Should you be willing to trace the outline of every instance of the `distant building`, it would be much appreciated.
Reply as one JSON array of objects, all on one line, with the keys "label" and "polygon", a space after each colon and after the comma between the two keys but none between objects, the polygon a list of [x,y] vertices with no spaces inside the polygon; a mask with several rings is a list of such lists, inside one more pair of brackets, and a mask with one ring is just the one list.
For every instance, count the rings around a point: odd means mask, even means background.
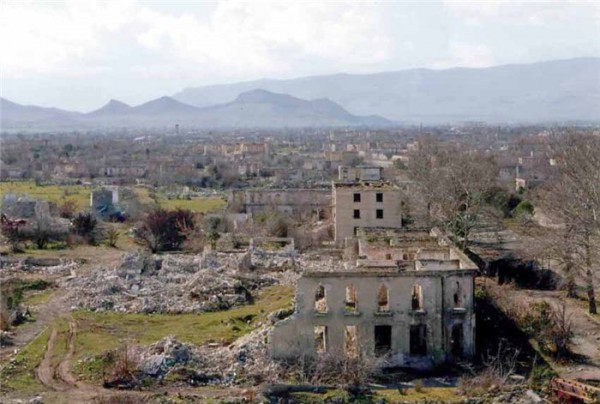
[{"label": "distant building", "polygon": [[104,218],[112,216],[120,213],[119,202],[119,191],[118,187],[104,187],[104,188],[93,190],[90,195],[90,206],[93,213]]},{"label": "distant building", "polygon": [[340,246],[344,244],[346,238],[355,237],[359,228],[385,228],[398,229],[402,227],[402,209],[404,202],[403,194],[397,186],[382,179],[382,167],[339,167],[339,180],[332,183],[332,192],[333,216],[336,245]]}]

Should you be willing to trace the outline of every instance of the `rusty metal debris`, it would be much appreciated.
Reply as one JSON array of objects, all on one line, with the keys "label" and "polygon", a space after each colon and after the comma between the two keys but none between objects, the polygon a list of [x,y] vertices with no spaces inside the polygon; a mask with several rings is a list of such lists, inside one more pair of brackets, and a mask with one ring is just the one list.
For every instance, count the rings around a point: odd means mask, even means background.
[{"label": "rusty metal debris", "polygon": [[550,388],[552,395],[562,403],[595,403],[600,402],[600,388],[573,380],[556,377],[550,381]]}]

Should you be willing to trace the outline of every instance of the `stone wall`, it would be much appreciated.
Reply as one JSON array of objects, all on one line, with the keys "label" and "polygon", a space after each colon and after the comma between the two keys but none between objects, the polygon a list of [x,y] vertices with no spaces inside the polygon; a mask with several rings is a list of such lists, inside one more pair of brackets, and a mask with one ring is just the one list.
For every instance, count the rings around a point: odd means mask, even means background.
[{"label": "stone wall", "polygon": [[330,216],[331,196],[331,189],[265,189],[263,190],[242,190],[232,191],[229,196],[229,201],[230,206],[235,204],[243,207],[246,213],[257,214],[270,210],[274,210],[291,213],[300,213],[304,212],[313,213],[318,213],[323,210],[325,216]]},{"label": "stone wall", "polygon": [[[375,326],[387,325],[391,327],[391,349],[388,357],[390,366],[404,366],[418,368],[430,368],[446,360],[472,356],[475,351],[475,319],[473,299],[473,270],[448,271],[362,272],[310,273],[298,280],[295,315],[276,324],[270,336],[271,354],[276,358],[293,358],[302,355],[316,356],[315,327],[326,326],[326,352],[338,355],[346,354],[346,326],[356,326],[359,356],[375,357]],[[426,355],[411,355],[410,338],[411,326],[420,324],[426,327]],[[351,285],[356,288],[357,313],[346,311],[346,287]],[[325,291],[327,309],[325,313],[318,313],[315,308],[315,296],[320,285]],[[412,294],[415,283],[422,288],[422,310],[412,310]],[[378,293],[383,284],[387,288],[389,311],[379,312]],[[452,353],[453,338],[458,338],[453,328],[461,332],[461,353]]]}]

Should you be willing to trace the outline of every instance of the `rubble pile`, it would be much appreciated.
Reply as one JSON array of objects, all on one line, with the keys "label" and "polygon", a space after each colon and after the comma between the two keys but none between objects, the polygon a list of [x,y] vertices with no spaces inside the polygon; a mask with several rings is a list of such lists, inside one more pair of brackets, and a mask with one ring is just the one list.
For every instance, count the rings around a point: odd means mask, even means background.
[{"label": "rubble pile", "polygon": [[26,270],[29,273],[37,273],[49,275],[68,275],[73,273],[80,266],[81,262],[77,262],[76,260],[60,258],[44,258],[28,257],[26,258],[0,257],[0,268],[4,277],[8,274],[15,274]]},{"label": "rubble pile", "polygon": [[[172,255],[157,256],[137,252],[124,255],[120,265],[115,268],[98,267],[80,277],[70,280],[70,300],[74,308],[87,309],[99,311],[107,310],[125,312],[156,313],[176,313],[218,311],[250,303],[255,290],[274,284],[294,284],[298,276],[297,272],[281,269],[275,270],[248,263],[248,257],[239,253],[230,253],[208,252],[201,255]],[[285,263],[275,262],[271,268],[284,268]]]},{"label": "rubble pile", "polygon": [[267,335],[269,330],[269,326],[263,326],[240,338],[228,346],[215,346],[211,344],[197,346],[180,342],[172,337],[168,337],[147,347],[135,347],[133,356],[137,359],[138,379],[150,378],[158,380],[180,381],[194,386],[203,385],[217,385],[256,384],[267,381],[274,382],[281,371],[278,365],[267,357]]}]

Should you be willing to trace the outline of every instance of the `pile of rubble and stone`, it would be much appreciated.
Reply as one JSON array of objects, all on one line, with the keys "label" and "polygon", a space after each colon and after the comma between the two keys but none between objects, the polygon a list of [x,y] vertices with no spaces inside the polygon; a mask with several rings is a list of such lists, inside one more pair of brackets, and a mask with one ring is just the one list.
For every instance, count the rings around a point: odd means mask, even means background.
[{"label": "pile of rubble and stone", "polygon": [[81,262],[76,260],[63,258],[37,257],[28,257],[24,258],[18,257],[8,257],[4,256],[0,258],[0,267],[3,273],[26,271],[30,273],[57,274],[62,275],[69,274],[80,266]]},{"label": "pile of rubble and stone", "polygon": [[256,290],[274,284],[294,284],[299,274],[288,263],[287,258],[274,262],[270,267],[254,264],[247,253],[231,253],[207,252],[201,255],[178,255],[174,254],[155,256],[139,252],[125,254],[120,264],[115,268],[98,267],[69,281],[70,299],[73,308],[86,309],[98,311],[109,311],[152,313],[176,313],[218,311],[250,303]]},{"label": "pile of rubble and stone", "polygon": [[179,382],[194,386],[209,385],[224,385],[255,384],[275,381],[281,372],[279,366],[267,358],[267,337],[269,326],[265,325],[240,338],[230,345],[210,344],[199,346],[182,342],[172,337],[167,337],[149,346],[132,346],[128,347],[127,355],[129,363],[135,368],[132,373],[134,380],[128,381],[131,388],[145,380]]}]

